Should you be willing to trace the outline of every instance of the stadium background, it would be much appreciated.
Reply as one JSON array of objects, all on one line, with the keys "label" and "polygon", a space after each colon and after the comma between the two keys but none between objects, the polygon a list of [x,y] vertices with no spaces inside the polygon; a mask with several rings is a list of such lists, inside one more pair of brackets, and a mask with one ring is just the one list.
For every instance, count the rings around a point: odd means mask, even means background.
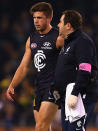
[{"label": "stadium background", "polygon": [[[29,10],[31,6],[37,2],[42,1],[42,0],[4,0],[0,0],[0,131],[3,131],[3,126],[5,131],[21,131],[23,130],[30,131],[32,128],[29,128],[35,125],[35,123],[32,108],[32,102],[34,91],[36,87],[34,86],[36,81],[35,80],[34,70],[33,69],[26,78],[15,90],[16,94],[15,99],[16,97],[16,102],[14,103],[9,102],[6,98],[5,93],[12,78],[17,68],[18,67],[24,53],[25,45],[25,43],[29,35],[29,34],[33,29],[33,20],[29,13]],[[79,11],[82,15],[84,20],[84,24],[83,29],[92,37],[95,42],[97,49],[97,57],[98,55],[98,0],[47,0],[43,0],[43,1],[49,2],[52,4],[54,11],[54,16],[53,18],[52,25],[56,27],[56,26],[59,22],[59,19],[61,15],[61,12],[67,9],[75,9]],[[93,127],[97,130],[98,124],[98,104],[97,102],[96,107],[91,120],[89,124],[89,130],[92,126]],[[19,130],[19,127],[28,127],[28,129],[23,128]],[[91,131],[94,131],[94,129],[91,129]],[[16,128],[13,127],[18,127]],[[55,130],[58,131],[60,130]]]}]

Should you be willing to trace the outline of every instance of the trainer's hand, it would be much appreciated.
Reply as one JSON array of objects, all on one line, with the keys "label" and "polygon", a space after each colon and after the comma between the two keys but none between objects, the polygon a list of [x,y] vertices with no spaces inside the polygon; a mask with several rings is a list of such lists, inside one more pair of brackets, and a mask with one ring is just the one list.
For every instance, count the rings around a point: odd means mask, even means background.
[{"label": "trainer's hand", "polygon": [[78,99],[78,97],[73,95],[70,95],[68,99],[68,102],[67,103],[69,108],[73,108],[72,109],[76,107]]},{"label": "trainer's hand", "polygon": [[7,98],[11,101],[15,101],[14,100],[12,96],[14,95],[14,88],[12,86],[8,86],[10,87],[8,88],[6,94]]},{"label": "trainer's hand", "polygon": [[64,45],[64,40],[63,36],[59,35],[57,38],[56,42],[56,46],[57,48],[65,46]]}]

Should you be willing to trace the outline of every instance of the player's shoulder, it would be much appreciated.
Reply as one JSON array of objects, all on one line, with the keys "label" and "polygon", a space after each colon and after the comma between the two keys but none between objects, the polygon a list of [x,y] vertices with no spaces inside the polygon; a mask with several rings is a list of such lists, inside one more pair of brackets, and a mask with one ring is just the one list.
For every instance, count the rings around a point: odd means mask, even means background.
[{"label": "player's shoulder", "polygon": [[31,38],[38,35],[38,32],[36,30],[32,30],[34,31],[30,32],[30,38]]},{"label": "player's shoulder", "polygon": [[52,27],[52,32],[54,32],[58,34],[59,32],[59,31],[56,27]]},{"label": "player's shoulder", "polygon": [[27,39],[26,44],[26,48],[30,47],[30,35]]},{"label": "player's shoulder", "polygon": [[53,27],[50,32],[51,37],[53,38],[57,38],[57,37],[59,34],[59,30],[58,29]]}]

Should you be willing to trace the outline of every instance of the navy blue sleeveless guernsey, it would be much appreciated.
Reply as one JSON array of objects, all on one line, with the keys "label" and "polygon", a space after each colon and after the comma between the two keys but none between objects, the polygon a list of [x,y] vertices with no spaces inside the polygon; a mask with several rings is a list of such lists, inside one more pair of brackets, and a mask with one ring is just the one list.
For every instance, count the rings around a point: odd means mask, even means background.
[{"label": "navy blue sleeveless guernsey", "polygon": [[32,54],[32,60],[34,61],[34,65],[36,72],[37,80],[37,84],[38,88],[42,88],[40,89],[47,87],[46,85],[52,82],[53,78],[54,78],[54,74],[57,61],[58,53],[59,55],[59,50],[56,49],[56,40],[59,33],[57,29],[53,28],[46,34],[40,34],[38,33],[40,32],[36,31],[32,33],[31,32],[30,39],[30,46]]}]

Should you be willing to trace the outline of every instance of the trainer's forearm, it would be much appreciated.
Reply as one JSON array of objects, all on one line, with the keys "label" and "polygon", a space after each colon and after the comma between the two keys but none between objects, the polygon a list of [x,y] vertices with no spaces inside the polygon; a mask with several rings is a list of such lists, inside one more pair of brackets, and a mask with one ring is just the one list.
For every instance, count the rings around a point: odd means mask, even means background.
[{"label": "trainer's forearm", "polygon": [[11,86],[14,88],[20,84],[23,80],[27,74],[29,70],[28,68],[23,68],[20,66],[19,65],[18,69],[17,69],[15,74],[10,85]]}]

